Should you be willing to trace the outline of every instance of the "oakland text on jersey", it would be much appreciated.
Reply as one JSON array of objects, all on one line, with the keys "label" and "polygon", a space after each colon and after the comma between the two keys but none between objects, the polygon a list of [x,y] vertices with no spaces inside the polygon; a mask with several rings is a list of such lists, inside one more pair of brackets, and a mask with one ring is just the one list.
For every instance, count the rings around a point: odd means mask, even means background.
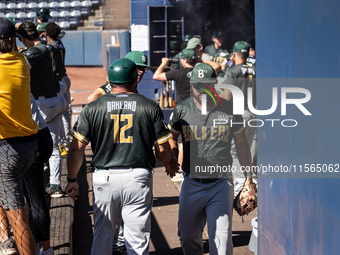
[{"label": "oakland text on jersey", "polygon": [[136,111],[136,101],[110,101],[108,102],[107,103],[107,112],[111,112],[111,111],[124,109],[127,110]]}]

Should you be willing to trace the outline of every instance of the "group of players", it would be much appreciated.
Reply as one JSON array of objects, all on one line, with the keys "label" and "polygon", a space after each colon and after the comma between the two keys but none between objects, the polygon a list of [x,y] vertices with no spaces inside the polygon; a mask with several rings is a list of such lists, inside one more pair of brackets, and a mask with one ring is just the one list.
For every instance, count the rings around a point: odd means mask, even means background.
[{"label": "group of players", "polygon": [[[254,87],[255,67],[246,64],[249,54],[249,44],[243,41],[234,43],[230,66],[227,59],[219,63],[205,52],[199,38],[191,38],[181,53],[177,55],[181,60],[183,72],[163,72],[169,60],[163,58],[161,66],[154,73],[154,80],[176,80],[177,104],[167,125],[164,120],[162,111],[157,103],[137,93],[137,85],[149,69],[146,56],[140,52],[130,52],[124,58],[116,60],[109,66],[107,83],[90,95],[89,101],[80,114],[72,131],[74,138],[69,148],[67,163],[68,172],[66,193],[75,200],[79,195],[79,186],[77,182],[77,175],[82,163],[86,145],[90,143],[93,153],[92,166],[96,167],[93,176],[94,209],[94,234],[91,254],[111,254],[114,242],[121,227],[124,231],[123,236],[127,254],[148,254],[151,226],[152,188],[152,171],[157,159],[164,164],[166,173],[171,177],[175,176],[180,166],[184,177],[180,195],[178,232],[184,254],[203,254],[202,230],[208,222],[209,254],[232,254],[232,231],[233,185],[231,172],[213,176],[195,172],[196,166],[209,166],[218,164],[228,166],[233,163],[232,150],[234,145],[240,164],[247,169],[251,169],[251,155],[248,140],[249,126],[224,124],[216,127],[213,120],[223,117],[242,124],[242,116],[233,115],[231,92],[226,90],[216,92],[214,87],[217,83],[237,85],[245,94],[249,86]],[[44,162],[50,158],[50,178],[49,195],[61,196],[60,179],[61,156],[59,146],[63,134],[62,115],[67,111],[69,100],[64,100],[70,85],[63,62],[65,50],[59,38],[60,27],[51,21],[39,32],[46,33],[46,44],[41,41],[36,25],[31,22],[25,22],[15,27],[12,21],[0,17],[0,79],[4,87],[0,100],[1,109],[0,156],[0,212],[2,231],[1,246],[11,249],[7,219],[13,228],[13,234],[20,254],[54,254],[49,242],[49,220],[42,179]],[[32,218],[37,213],[35,226],[39,241],[37,248],[29,226],[24,197],[24,193],[32,211]],[[18,53],[14,37],[18,38],[27,47]],[[252,183],[251,172],[246,172],[246,183]],[[215,91],[212,97],[206,97],[206,90]],[[219,80],[217,74],[222,70],[224,74]],[[178,163],[178,155],[183,153],[182,160]],[[179,143],[184,151],[179,153]]]},{"label": "group of players", "polygon": [[[181,168],[184,178],[181,188],[179,207],[178,232],[183,254],[203,254],[202,231],[207,221],[209,238],[209,254],[233,254],[232,237],[233,177],[231,172],[214,175],[202,172],[197,174],[196,166],[207,167],[218,164],[222,166],[231,166],[233,162],[232,150],[236,150],[237,160],[245,168],[245,184],[252,184],[251,155],[248,141],[253,142],[254,132],[242,124],[245,116],[233,115],[232,96],[229,90],[216,91],[214,88],[217,83],[236,85],[245,93],[248,87],[254,87],[255,67],[246,64],[250,49],[249,44],[243,41],[235,42],[230,64],[225,59],[224,75],[218,79],[217,74],[223,67],[205,52],[199,38],[191,38],[184,49],[176,57],[181,59],[182,68],[163,72],[169,63],[169,59],[163,58],[162,63],[155,72],[153,78],[160,81],[176,80],[177,102],[168,124],[164,122],[162,111],[157,103],[137,93],[137,86],[148,69],[146,56],[140,52],[129,52],[125,57],[112,63],[108,71],[108,81],[88,97],[89,104],[85,106],[74,126],[73,132],[74,138],[71,144],[67,163],[68,173],[68,182],[66,190],[69,196],[75,199],[79,196],[79,186],[77,182],[77,175],[82,163],[86,145],[90,143],[93,153],[92,165],[95,169],[93,176],[93,194],[94,234],[91,254],[111,254],[112,249],[117,249],[113,254],[121,254],[119,247],[122,239],[128,254],[148,254],[151,227],[152,187],[152,169],[155,165],[155,157],[164,164],[165,170],[170,177],[175,176]],[[230,123],[216,126],[214,120],[221,118],[231,119],[237,124],[230,127]],[[212,97],[208,97],[205,106],[202,99],[208,89],[217,94]],[[203,107],[207,113],[202,114]],[[251,138],[247,133],[252,132]]]},{"label": "group of players", "polygon": [[[65,55],[65,49],[60,39],[61,29],[55,22],[48,22],[49,14],[43,8],[37,10],[37,16],[36,23],[27,21],[17,25],[14,18],[0,18],[0,78],[1,88],[0,103],[1,107],[0,116],[0,209],[1,231],[0,239],[1,251],[7,254],[17,254],[15,244],[20,254],[55,254],[50,244],[50,218],[45,196],[58,197],[64,195],[61,186],[61,165],[62,161],[61,150],[68,146],[71,122],[70,101],[70,80],[67,75],[64,63]],[[43,179],[45,163],[49,165],[50,173],[49,184],[45,189]],[[26,202],[30,210],[32,220],[31,228],[28,218]],[[16,38],[18,38],[25,47],[17,47]],[[10,237],[9,224],[12,226],[14,239]],[[30,229],[34,228],[36,234],[37,244]]]}]

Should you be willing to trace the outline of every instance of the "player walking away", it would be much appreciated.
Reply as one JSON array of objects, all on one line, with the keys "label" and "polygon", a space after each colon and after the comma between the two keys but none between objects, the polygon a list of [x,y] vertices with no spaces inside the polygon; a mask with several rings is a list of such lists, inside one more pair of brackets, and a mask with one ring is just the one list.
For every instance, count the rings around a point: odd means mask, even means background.
[{"label": "player walking away", "polygon": [[[254,67],[249,67],[246,63],[249,53],[249,45],[243,41],[239,41],[234,44],[233,50],[232,65],[226,72],[223,80],[222,78],[222,84],[229,84],[234,85],[241,89],[243,93],[245,102],[244,107],[244,113],[243,118],[247,123],[251,120],[257,117],[249,111],[247,101],[248,103],[248,87],[253,87],[253,92],[252,97],[254,106],[256,109],[256,80],[255,75],[256,75]],[[255,147],[256,141],[254,142],[255,137],[256,139],[256,127],[252,127],[247,125],[245,132],[246,137],[250,147],[252,158],[255,154]],[[234,164],[239,166],[239,164],[236,149],[234,144],[232,141],[232,147],[231,152],[234,159]],[[228,90],[224,90],[221,97],[226,99],[232,101],[232,93]],[[242,173],[235,173],[236,178],[244,178]]]},{"label": "player walking away", "polygon": [[76,199],[79,194],[79,187],[76,178],[82,163],[86,145],[90,142],[94,156],[90,164],[96,168],[93,177],[94,200],[93,204],[94,220],[94,235],[91,254],[111,255],[113,234],[118,220],[123,217],[125,242],[128,254],[148,254],[151,225],[152,189],[152,169],[155,165],[156,161],[152,148],[155,147],[156,156],[164,165],[168,174],[172,177],[178,170],[178,165],[172,157],[169,141],[171,134],[164,123],[163,114],[157,103],[135,92],[137,87],[137,68],[133,61],[123,58],[112,63],[108,72],[108,79],[112,88],[112,94],[103,96],[85,106],[74,126],[73,133],[74,137],[70,149],[67,162],[68,174],[68,182],[66,190],[70,197]]},{"label": "player walking away", "polygon": [[[229,255],[233,253],[232,236],[233,185],[231,171],[232,159],[230,153],[231,140],[234,136],[240,161],[244,167],[251,167],[251,161],[248,143],[245,137],[243,125],[237,123],[242,123],[242,117],[233,115],[231,103],[222,99],[220,103],[217,98],[212,99],[206,92],[213,93],[213,88],[217,81],[215,72],[211,66],[204,63],[195,66],[191,74],[190,81],[194,95],[188,99],[177,104],[170,119],[169,126],[174,137],[170,141],[173,152],[177,153],[176,139],[180,133],[183,137],[184,154],[182,168],[184,172],[184,180],[182,184],[179,200],[179,217],[178,228],[182,250],[185,255],[196,255],[203,254],[203,246],[202,233],[206,221],[208,225],[209,243],[209,254]],[[249,177],[246,182],[250,184],[253,180]],[[206,105],[202,98],[208,99]],[[205,107],[206,115],[201,113]],[[231,125],[231,120],[236,123]],[[229,120],[223,122],[219,120]]]},{"label": "player walking away", "polygon": [[19,26],[18,33],[22,35],[21,42],[28,48],[22,51],[28,60],[31,66],[30,75],[31,73],[31,91],[34,97],[42,115],[51,133],[53,144],[53,150],[52,155],[49,160],[50,172],[50,185],[46,188],[46,192],[53,197],[61,197],[63,193],[60,186],[61,180],[61,166],[62,160],[58,144],[58,138],[61,134],[62,127],[62,114],[65,110],[66,106],[66,101],[60,90],[59,81],[55,79],[56,65],[53,56],[52,46],[43,44],[40,40],[39,35],[34,24],[31,22],[26,21]]},{"label": "player walking away", "polygon": [[59,82],[60,87],[67,104],[66,110],[62,114],[63,127],[62,131],[63,135],[60,137],[62,138],[61,145],[61,151],[66,154],[65,147],[68,148],[68,144],[71,137],[71,114],[72,116],[71,101],[70,90],[71,82],[69,78],[66,73],[65,62],[65,54],[66,50],[62,42],[58,39],[61,29],[55,22],[49,22],[46,26],[46,34],[47,44],[51,46],[53,50],[53,55],[55,60],[56,66],[56,78]]},{"label": "player walking away", "polygon": [[[148,61],[147,57],[144,53],[137,51],[130,51],[132,52],[127,53],[125,57],[131,60],[136,63],[138,76],[137,79],[137,83],[139,83],[142,79],[145,73],[149,71],[150,66],[147,65],[147,61]],[[87,97],[87,101],[90,102],[94,101],[96,99],[105,94],[110,94],[111,92],[111,86],[109,82],[106,82],[105,84],[98,88],[94,91]]]},{"label": "player walking away", "polygon": [[[180,53],[175,56],[181,59],[181,63],[182,69],[173,68],[166,72],[164,72],[165,67],[169,64],[169,58],[162,58],[162,62],[153,75],[153,80],[164,81],[174,80],[176,85],[176,103],[180,102],[190,97],[190,87],[189,78],[187,74],[192,71],[193,68],[196,64],[196,55],[194,50],[190,49],[185,49]],[[183,146],[181,137],[180,135],[178,142],[178,147],[179,151],[178,162],[181,166],[183,155]]]},{"label": "player walking away", "polygon": [[0,18],[0,82],[1,86],[0,107],[0,216],[0,249],[8,254],[15,254],[13,239],[9,238],[9,223],[13,229],[13,234],[20,254],[27,254],[31,255],[35,254],[35,242],[29,226],[28,216],[23,192],[22,175],[29,167],[32,163],[38,147],[36,136],[38,129],[38,125],[33,121],[30,105],[30,71],[28,62],[22,54],[16,51],[15,37],[22,37],[17,35],[14,24],[10,21],[4,18]]}]

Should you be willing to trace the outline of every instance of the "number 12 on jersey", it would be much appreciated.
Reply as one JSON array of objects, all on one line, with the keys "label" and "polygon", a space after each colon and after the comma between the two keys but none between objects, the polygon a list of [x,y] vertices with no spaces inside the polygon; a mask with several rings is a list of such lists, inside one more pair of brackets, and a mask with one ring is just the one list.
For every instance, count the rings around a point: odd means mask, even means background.
[{"label": "number 12 on jersey", "polygon": [[[125,132],[133,126],[133,114],[121,114],[123,115],[115,114],[111,114],[110,116],[112,120],[113,118],[114,124],[114,143],[133,143],[133,136],[126,136]],[[120,122],[126,122],[126,124],[124,126],[120,127]]]}]

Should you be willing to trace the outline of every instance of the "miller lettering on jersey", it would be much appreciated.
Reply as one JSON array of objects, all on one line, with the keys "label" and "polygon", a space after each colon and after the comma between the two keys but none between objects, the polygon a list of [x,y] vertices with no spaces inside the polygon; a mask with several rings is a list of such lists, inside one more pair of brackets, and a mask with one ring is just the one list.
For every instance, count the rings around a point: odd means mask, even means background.
[{"label": "miller lettering on jersey", "polygon": [[109,101],[111,102],[107,102],[107,112],[110,112],[114,110],[119,110],[123,109],[127,110],[136,111],[136,101]]},{"label": "miller lettering on jersey", "polygon": [[226,142],[228,142],[228,141],[230,137],[230,127],[229,125],[209,126],[202,126],[200,131],[198,126],[196,125],[182,125],[183,135],[184,135],[184,139],[186,142],[190,140],[222,140]]}]

